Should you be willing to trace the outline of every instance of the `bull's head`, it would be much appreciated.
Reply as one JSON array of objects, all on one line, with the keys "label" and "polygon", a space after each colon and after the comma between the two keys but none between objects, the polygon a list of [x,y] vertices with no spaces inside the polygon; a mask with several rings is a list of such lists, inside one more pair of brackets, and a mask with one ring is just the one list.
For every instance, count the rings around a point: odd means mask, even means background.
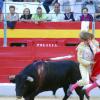
[{"label": "bull's head", "polygon": [[16,84],[16,95],[17,99],[21,99],[23,95],[24,96],[26,94],[30,86],[30,83],[31,85],[34,81],[34,78],[30,76],[26,76],[18,75],[14,76],[16,75],[11,75],[10,77],[9,75],[10,82],[12,82]]}]

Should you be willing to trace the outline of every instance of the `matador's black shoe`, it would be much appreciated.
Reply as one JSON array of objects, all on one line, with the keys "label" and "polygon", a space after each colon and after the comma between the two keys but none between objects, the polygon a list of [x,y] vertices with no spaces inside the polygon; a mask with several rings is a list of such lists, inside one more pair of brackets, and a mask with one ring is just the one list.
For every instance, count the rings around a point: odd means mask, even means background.
[{"label": "matador's black shoe", "polygon": [[90,96],[87,94],[85,89],[83,89],[83,92],[87,99],[90,100]]},{"label": "matador's black shoe", "polygon": [[67,91],[67,96],[70,96],[72,93],[72,85],[70,85]]}]

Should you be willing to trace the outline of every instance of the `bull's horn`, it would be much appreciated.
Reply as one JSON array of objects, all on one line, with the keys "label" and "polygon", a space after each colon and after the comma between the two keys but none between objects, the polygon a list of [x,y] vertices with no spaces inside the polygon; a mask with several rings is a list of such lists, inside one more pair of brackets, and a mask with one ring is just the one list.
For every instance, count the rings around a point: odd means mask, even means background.
[{"label": "bull's horn", "polygon": [[33,77],[28,76],[27,79],[29,82],[33,82],[34,81]]}]

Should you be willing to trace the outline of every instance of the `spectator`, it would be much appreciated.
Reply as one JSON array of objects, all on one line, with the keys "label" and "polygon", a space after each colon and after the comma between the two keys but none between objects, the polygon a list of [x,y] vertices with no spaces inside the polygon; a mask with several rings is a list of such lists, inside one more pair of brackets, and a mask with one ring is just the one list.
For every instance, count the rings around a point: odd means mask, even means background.
[{"label": "spectator", "polygon": [[19,15],[15,12],[15,6],[11,6],[9,7],[10,13],[8,13],[6,17],[7,17],[7,24],[9,28],[14,28],[16,21],[20,20],[19,19]]},{"label": "spectator", "polygon": [[65,17],[63,12],[61,11],[60,10],[60,4],[59,3],[55,3],[54,8],[54,10],[50,11],[48,18],[49,17],[48,19],[51,21],[56,22],[64,21],[64,19]]},{"label": "spectator", "polygon": [[64,12],[65,17],[65,21],[75,21],[74,16],[72,11],[71,13],[71,9],[72,8],[68,7],[65,9],[65,14]]},{"label": "spectator", "polygon": [[10,13],[7,14],[7,21],[18,21],[19,17],[18,13],[15,12],[15,6],[10,6],[9,9]]},{"label": "spectator", "polygon": [[25,8],[23,11],[23,15],[20,17],[20,21],[25,21],[26,22],[31,20],[32,14],[30,14],[30,9],[29,8]]},{"label": "spectator", "polygon": [[49,6],[55,4],[53,3],[57,2],[57,0],[44,0],[43,5],[47,13],[51,12],[50,11],[50,10]]},{"label": "spectator", "polygon": [[35,21],[36,25],[37,24],[40,22],[48,21],[47,20],[47,18],[46,13],[45,15],[42,11],[42,8],[40,7],[38,7],[36,12],[37,13],[32,15],[32,20]]},{"label": "spectator", "polygon": [[82,15],[80,17],[80,21],[93,21],[93,19],[92,15],[88,13],[88,9],[87,8],[83,8],[82,11]]}]

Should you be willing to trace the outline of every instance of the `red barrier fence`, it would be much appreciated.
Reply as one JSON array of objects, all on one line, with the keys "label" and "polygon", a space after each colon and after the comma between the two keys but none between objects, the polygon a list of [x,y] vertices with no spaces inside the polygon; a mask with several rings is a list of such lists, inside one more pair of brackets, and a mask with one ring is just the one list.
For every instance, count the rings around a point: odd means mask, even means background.
[{"label": "red barrier fence", "polygon": [[[67,22],[49,22],[36,24],[31,22],[30,23],[26,22],[17,22],[14,29],[9,29],[8,27],[7,32],[7,39],[8,41],[7,42],[9,47],[12,43],[26,43],[29,47],[30,45],[32,46],[36,44],[36,46],[38,42],[54,42],[52,43],[56,42],[58,45],[63,46],[70,41],[71,42],[79,42],[79,35],[78,35],[80,31],[81,26],[81,22],[69,22],[71,23]],[[0,22],[0,46],[4,45],[3,44],[3,23]],[[90,30],[92,25],[90,23]]]},{"label": "red barrier fence", "polygon": [[[14,47],[0,48],[0,82],[9,82],[8,80],[8,76],[12,74],[16,74],[22,70],[20,69],[22,69],[27,66],[27,65],[31,63],[35,60],[41,59],[45,60],[50,58],[61,57],[66,57],[63,59],[69,59],[76,60],[76,55],[75,55],[76,53],[75,48],[77,47],[73,46],[72,47],[68,48],[70,47],[44,47],[46,48],[42,47],[21,47],[23,48],[19,47]],[[68,56],[72,56],[71,58]]]},{"label": "red barrier fence", "polygon": [[[8,76],[12,74],[16,74],[21,71],[24,67],[31,63],[35,60],[41,59],[46,60],[50,58],[61,57],[64,59],[67,59],[76,60],[76,47],[80,41],[79,40],[79,35],[81,23],[79,22],[73,22],[69,23],[65,22],[50,22],[37,24],[31,23],[17,22],[15,28],[16,29],[7,29],[8,45],[9,46],[5,48],[1,46],[3,46],[3,23],[0,23],[0,82],[9,82],[8,80]],[[99,41],[100,37],[99,32],[100,27],[100,23],[98,21],[96,24],[97,31],[96,36],[98,39]],[[90,25],[90,30],[91,28],[91,23]],[[44,36],[41,38],[42,34]],[[52,38],[51,36],[52,34]],[[17,46],[19,47],[16,47]]]}]

